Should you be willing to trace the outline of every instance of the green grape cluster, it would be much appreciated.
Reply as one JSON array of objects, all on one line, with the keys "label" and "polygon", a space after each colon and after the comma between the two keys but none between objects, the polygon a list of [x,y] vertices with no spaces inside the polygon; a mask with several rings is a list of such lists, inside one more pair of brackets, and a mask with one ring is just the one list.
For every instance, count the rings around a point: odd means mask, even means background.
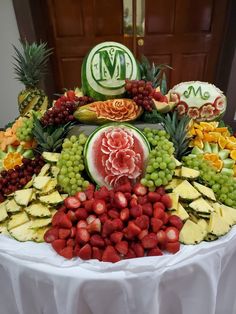
[{"label": "green grape cluster", "polygon": [[146,186],[151,190],[155,190],[155,188],[163,185],[167,185],[169,181],[171,181],[173,176],[176,165],[175,160],[173,156],[174,151],[174,147],[173,143],[169,139],[169,135],[163,130],[144,128],[143,132],[147,138],[152,148],[150,152],[145,176],[141,179],[141,183]]},{"label": "green grape cluster", "polygon": [[24,117],[22,120],[22,125],[16,130],[16,134],[17,138],[21,141],[29,141],[33,138],[33,134],[32,131],[34,126],[33,119],[32,117]]},{"label": "green grape cluster", "polygon": [[79,136],[72,135],[70,138],[66,138],[63,143],[62,148],[61,154],[59,160],[57,164],[60,170],[58,177],[58,183],[64,191],[70,195],[74,195],[76,192],[81,191],[86,188],[90,183],[82,177],[82,173],[84,169],[84,163],[83,154],[84,146],[88,138],[82,133],[80,133]]},{"label": "green grape cluster", "polygon": [[186,166],[200,171],[200,178],[203,182],[205,184],[211,188],[214,192],[216,196],[217,200],[218,200],[226,205],[231,206],[236,208],[236,179],[232,175],[226,174],[221,173],[216,171],[216,169],[212,166],[200,155],[196,156],[190,155],[182,158]]}]

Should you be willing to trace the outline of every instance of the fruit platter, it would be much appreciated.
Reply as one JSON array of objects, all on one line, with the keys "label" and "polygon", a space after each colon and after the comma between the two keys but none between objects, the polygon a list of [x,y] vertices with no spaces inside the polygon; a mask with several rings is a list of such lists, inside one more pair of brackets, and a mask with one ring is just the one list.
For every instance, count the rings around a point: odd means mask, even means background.
[{"label": "fruit platter", "polygon": [[159,262],[167,254],[176,254],[186,247],[204,242],[217,243],[218,239],[226,235],[236,223],[236,139],[231,128],[226,125],[222,119],[227,103],[223,92],[212,84],[196,81],[181,83],[167,90],[165,71],[168,65],[156,65],[144,57],[138,62],[126,46],[113,42],[105,42],[93,47],[84,59],[81,72],[82,86],[66,90],[52,102],[38,86],[41,78],[46,72],[47,61],[52,51],[43,43],[30,44],[26,41],[18,48],[14,46],[14,68],[17,77],[26,87],[18,96],[19,116],[0,133],[0,237],[13,239],[17,242],[35,242],[35,247],[43,241],[54,252],[64,259],[68,259],[115,263],[130,259],[156,257]]}]

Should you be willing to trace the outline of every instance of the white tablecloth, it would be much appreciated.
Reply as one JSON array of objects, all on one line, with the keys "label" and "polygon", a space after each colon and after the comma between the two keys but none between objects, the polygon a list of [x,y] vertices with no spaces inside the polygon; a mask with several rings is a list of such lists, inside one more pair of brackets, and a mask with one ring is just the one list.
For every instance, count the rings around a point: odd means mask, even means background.
[{"label": "white tablecloth", "polygon": [[236,225],[227,235],[214,242],[208,243],[204,242],[194,246],[182,246],[181,251],[174,255],[166,255],[159,257],[148,257],[137,259],[125,260],[115,264],[102,263],[95,260],[84,262],[79,259],[66,260],[55,253],[51,246],[45,243],[37,244],[31,242],[21,243],[0,234],[0,314],[138,314],[236,314]]}]

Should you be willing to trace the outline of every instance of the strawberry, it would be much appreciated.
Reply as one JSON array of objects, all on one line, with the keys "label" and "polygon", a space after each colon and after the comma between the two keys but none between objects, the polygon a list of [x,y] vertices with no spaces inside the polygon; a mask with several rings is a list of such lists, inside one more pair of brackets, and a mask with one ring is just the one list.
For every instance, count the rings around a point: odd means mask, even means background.
[{"label": "strawberry", "polygon": [[142,205],[146,203],[148,203],[148,196],[146,195],[144,196],[139,196],[137,200],[138,204]]},{"label": "strawberry", "polygon": [[148,229],[143,229],[145,230],[142,230],[138,236],[138,239],[141,240],[142,240],[142,238],[148,234]]},{"label": "strawberry", "polygon": [[102,258],[103,250],[99,249],[99,248],[94,246],[93,248],[92,246],[92,259],[96,259],[100,261],[102,260]]},{"label": "strawberry", "polygon": [[105,245],[104,239],[99,235],[97,234],[95,234],[91,236],[90,241],[91,246],[94,246],[103,248]]},{"label": "strawberry", "polygon": [[[114,247],[109,245],[110,246],[107,246],[103,253],[102,257],[102,261],[105,262],[112,262],[114,263],[120,261],[121,259]],[[117,193],[119,193],[118,191]]]},{"label": "strawberry", "polygon": [[171,208],[172,204],[172,200],[170,196],[167,194],[166,194],[161,197],[161,201],[165,206],[167,208]]},{"label": "strawberry", "polygon": [[114,199],[116,207],[120,208],[121,209],[127,207],[128,203],[126,198],[124,194],[125,193],[120,192],[116,192],[114,196]]},{"label": "strawberry", "polygon": [[123,255],[126,255],[128,252],[128,242],[126,241],[121,241],[117,243],[116,243],[115,247],[118,252]]},{"label": "strawberry", "polygon": [[120,212],[120,219],[123,221],[125,221],[129,219],[129,209],[127,208],[123,208]]},{"label": "strawberry", "polygon": [[76,244],[73,251],[74,256],[78,257],[79,256],[80,246],[79,244]]},{"label": "strawberry", "polygon": [[83,202],[83,205],[85,209],[89,212],[92,211],[93,203],[94,203],[94,199],[93,198],[88,200],[87,200]]},{"label": "strawberry", "polygon": [[146,203],[142,205],[143,213],[144,214],[150,217],[153,215],[153,208],[151,203],[149,202],[150,203]]},{"label": "strawberry", "polygon": [[52,221],[52,225],[54,226],[58,226],[62,228],[66,228],[70,229],[72,227],[72,223],[65,213],[61,212],[58,212],[53,216]]},{"label": "strawberry", "polygon": [[114,232],[110,235],[110,240],[115,243],[117,243],[121,241],[123,237],[123,233],[118,231]]},{"label": "strawberry", "polygon": [[136,257],[143,257],[144,255],[144,250],[141,244],[139,243],[134,243],[132,246],[132,248],[135,253]]},{"label": "strawberry", "polygon": [[180,250],[180,243],[178,242],[168,242],[166,245],[166,249],[169,253],[173,253],[174,254]]},{"label": "strawberry", "polygon": [[133,188],[133,192],[138,196],[142,196],[146,195],[148,191],[147,187],[144,186],[140,183],[136,183]]},{"label": "strawberry", "polygon": [[74,258],[73,257],[73,248],[70,246],[68,246],[66,247],[59,252],[59,254],[65,258],[70,259]]},{"label": "strawberry", "polygon": [[155,208],[159,208],[163,209],[164,212],[165,209],[165,205],[161,202],[158,201],[154,203],[153,206],[154,210]]},{"label": "strawberry", "polygon": [[61,205],[57,210],[57,212],[65,212],[63,213],[67,212],[67,209],[65,205]]},{"label": "strawberry", "polygon": [[164,214],[162,218],[163,224],[166,225],[167,224],[169,220],[169,216],[167,212],[164,212]]},{"label": "strawberry", "polygon": [[51,228],[45,232],[47,233],[44,234],[44,238],[45,242],[49,243],[53,242],[53,241],[58,239],[59,234],[58,232],[58,228],[54,228],[56,227],[52,228]]},{"label": "strawberry", "polygon": [[81,259],[86,260],[87,260],[91,259],[92,255],[92,252],[91,245],[87,243],[88,244],[86,244],[80,248],[79,254],[78,255]]},{"label": "strawberry", "polygon": [[142,207],[141,205],[138,205],[131,207],[130,211],[131,217],[132,215],[135,219],[136,218],[142,215]]},{"label": "strawberry", "polygon": [[77,221],[77,217],[75,216],[75,212],[73,210],[69,210],[66,215],[67,215],[67,216],[72,223],[76,221]]},{"label": "strawberry", "polygon": [[90,188],[87,188],[84,192],[86,195],[87,200],[91,200],[94,196],[94,190]]},{"label": "strawberry", "polygon": [[165,189],[162,187],[158,187],[155,192],[156,192],[161,195],[161,196],[165,194]]},{"label": "strawberry", "polygon": [[145,230],[143,229],[148,229],[149,227],[149,217],[146,215],[142,215],[140,216],[135,219],[135,223],[140,229]]},{"label": "strawberry", "polygon": [[75,215],[78,220],[83,220],[87,219],[88,215],[88,211],[84,208],[79,208],[75,211]]},{"label": "strawberry", "polygon": [[152,217],[151,220],[152,231],[155,233],[157,233],[159,231],[163,224],[163,221],[157,218]]},{"label": "strawberry", "polygon": [[141,228],[138,227],[134,222],[135,221],[129,221],[128,226],[127,228],[123,229],[124,233],[126,237],[126,238],[131,239],[132,239],[136,236],[141,232]]},{"label": "strawberry", "polygon": [[51,244],[54,250],[58,253],[63,249],[64,249],[66,245],[66,241],[63,239],[56,239],[58,240],[54,240]]},{"label": "strawberry", "polygon": [[76,209],[80,207],[81,203],[77,198],[73,196],[71,196],[67,197],[64,201],[64,205],[69,209],[75,210]]},{"label": "strawberry", "polygon": [[79,222],[78,220],[77,227],[76,225],[77,229],[81,228],[85,228],[86,230],[88,223],[84,220],[80,220]]},{"label": "strawberry", "polygon": [[132,197],[130,192],[125,192],[124,194],[128,202],[130,201]]},{"label": "strawberry", "polygon": [[157,218],[162,220],[165,214],[164,210],[160,207],[155,207],[153,211],[153,217],[156,218]]},{"label": "strawberry", "polygon": [[105,201],[102,199],[95,199],[92,207],[93,211],[98,215],[103,214],[107,210]]},{"label": "strawberry", "polygon": [[100,232],[101,232],[101,222],[99,218],[96,218],[96,219],[92,221],[92,222],[88,224],[87,229],[89,233]]},{"label": "strawberry", "polygon": [[161,197],[161,195],[156,192],[149,192],[147,196],[149,202],[150,201],[152,203],[154,203],[160,201]]},{"label": "strawberry", "polygon": [[119,218],[120,217],[120,213],[115,209],[110,209],[108,212],[108,216],[111,218],[116,219],[114,218]]},{"label": "strawberry", "polygon": [[149,233],[149,234],[143,237],[141,241],[142,245],[144,249],[151,249],[157,246],[157,241],[158,243],[157,237],[155,233]]},{"label": "strawberry", "polygon": [[99,216],[101,223],[104,224],[106,220],[107,221],[109,219],[107,214],[105,213],[103,213],[103,214]]},{"label": "strawberry", "polygon": [[167,238],[166,234],[164,230],[159,230],[157,233],[158,244],[161,249],[165,249],[167,242]]},{"label": "strawberry", "polygon": [[103,225],[102,232],[102,236],[105,237],[109,235],[114,231],[115,231],[114,226],[111,220],[107,220]]},{"label": "strawberry", "polygon": [[127,181],[127,182],[120,185],[115,188],[115,192],[121,192],[125,193],[126,192],[131,193],[132,191],[132,186],[130,181]]},{"label": "strawberry", "polygon": [[113,245],[113,244],[109,238],[104,238],[105,246],[112,245]]},{"label": "strawberry", "polygon": [[80,191],[76,193],[75,196],[80,202],[82,202],[86,201],[87,198],[85,192]]},{"label": "strawberry", "polygon": [[120,231],[122,230],[124,226],[122,221],[120,220],[122,219],[116,218],[112,220],[112,224],[113,224],[114,231]]},{"label": "strawberry", "polygon": [[128,252],[125,256],[124,258],[127,259],[136,258],[136,255],[134,251],[130,248],[129,247]]},{"label": "strawberry", "polygon": [[78,228],[80,229],[77,229],[76,236],[76,242],[79,243],[83,244],[87,243],[90,239],[90,235],[87,229],[82,228]]},{"label": "strawberry", "polygon": [[94,198],[96,199],[109,200],[110,196],[109,190],[108,190],[106,186],[102,186],[100,189],[94,192]]},{"label": "strawberry", "polygon": [[138,205],[138,200],[136,195],[132,195],[130,201],[129,202],[129,206],[130,208]]},{"label": "strawberry", "polygon": [[179,230],[177,228],[173,227],[168,227],[165,231],[167,238],[167,242],[174,243],[172,242],[177,242],[179,239]]},{"label": "strawberry", "polygon": [[61,211],[59,212],[57,211],[52,218],[52,226],[58,226],[60,219],[66,215],[65,213]]},{"label": "strawberry", "polygon": [[157,247],[153,248],[149,250],[148,249],[147,256],[159,256],[163,255],[162,251]]},{"label": "strawberry", "polygon": [[77,231],[76,227],[73,226],[70,230],[70,237],[73,238],[76,236],[76,229]]},{"label": "strawberry", "polygon": [[89,215],[86,220],[87,223],[89,224],[94,221],[97,217],[94,215]]},{"label": "strawberry", "polygon": [[59,227],[58,236],[59,234],[59,239],[65,239],[69,237],[71,233],[71,230],[70,229],[60,228]]},{"label": "strawberry", "polygon": [[70,238],[70,239],[67,240],[66,245],[67,246],[69,246],[74,247],[75,245],[75,240]]},{"label": "strawberry", "polygon": [[170,225],[175,227],[179,230],[181,230],[183,226],[183,223],[181,219],[179,219],[181,218],[175,215],[170,215],[168,220]]}]

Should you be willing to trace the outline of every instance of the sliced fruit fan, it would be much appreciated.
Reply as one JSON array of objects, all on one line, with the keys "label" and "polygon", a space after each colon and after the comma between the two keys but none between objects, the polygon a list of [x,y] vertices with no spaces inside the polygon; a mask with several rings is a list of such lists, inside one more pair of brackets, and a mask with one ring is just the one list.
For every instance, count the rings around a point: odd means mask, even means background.
[{"label": "sliced fruit fan", "polygon": [[52,51],[44,44],[23,42],[21,49],[15,48],[15,70],[17,77],[26,86],[18,98],[20,116],[4,130],[0,132],[0,233],[20,241],[48,242],[59,255],[69,259],[78,257],[85,260],[94,259],[105,262],[116,262],[125,259],[148,256],[157,256],[180,251],[182,245],[198,244],[202,241],[213,241],[227,233],[236,222],[236,139],[232,134],[232,130],[224,124],[221,118],[226,108],[226,99],[222,92],[213,85],[205,82],[182,82],[167,92],[165,71],[168,66],[151,64],[144,56],[139,63],[127,47],[115,42],[105,42],[94,47],[85,58],[82,67],[82,87],[67,91],[50,105],[44,92],[38,88],[38,84],[46,69],[47,60]]}]

